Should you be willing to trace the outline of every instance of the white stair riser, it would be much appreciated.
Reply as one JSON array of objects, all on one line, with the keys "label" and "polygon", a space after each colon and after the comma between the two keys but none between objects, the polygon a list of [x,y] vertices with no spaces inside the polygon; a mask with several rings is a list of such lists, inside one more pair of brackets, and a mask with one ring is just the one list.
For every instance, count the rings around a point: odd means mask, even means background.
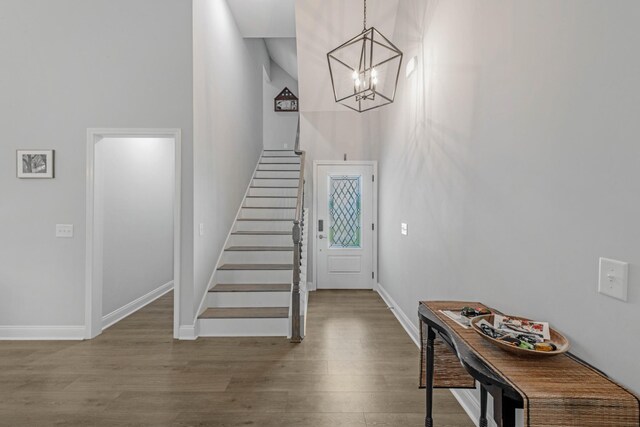
[{"label": "white stair riser", "polygon": [[299,171],[300,167],[300,165],[295,163],[290,163],[292,164],[262,164],[258,166],[258,171],[263,171],[275,169],[280,170],[292,170]]},{"label": "white stair riser", "polygon": [[263,319],[199,319],[199,336],[204,337],[222,337],[245,336],[281,336],[285,337],[289,335],[289,318],[278,318],[274,319],[268,318]]},{"label": "white stair riser", "polygon": [[297,171],[263,171],[257,170],[254,176],[256,178],[292,178],[299,179],[300,173]]},{"label": "white stair riser", "polygon": [[289,264],[293,262],[293,251],[224,251],[222,258],[222,264],[270,264],[268,263],[277,264]]},{"label": "white stair riser", "polygon": [[247,221],[236,221],[234,231],[291,231],[293,226],[293,220],[281,221],[254,221],[251,220]]},{"label": "white stair riser", "polygon": [[268,179],[253,179],[251,185],[254,187],[270,187],[298,188],[299,181],[294,179],[272,179],[266,178]]},{"label": "white stair riser", "polygon": [[292,270],[218,270],[216,273],[216,282],[219,283],[239,284],[248,283],[292,283]]},{"label": "white stair riser", "polygon": [[206,305],[211,308],[226,307],[288,307],[290,303],[290,292],[208,292]]},{"label": "white stair riser", "polygon": [[229,246],[284,246],[292,244],[292,235],[243,235],[231,234],[229,241]]},{"label": "white stair riser", "polygon": [[278,150],[263,150],[263,155],[266,156],[291,156],[295,155],[295,151],[292,149],[286,150],[288,149],[282,149]]},{"label": "white stair riser", "polygon": [[284,157],[267,156],[263,156],[261,159],[260,163],[265,164],[280,164],[278,163],[287,164],[295,164],[299,165],[300,164],[299,157]]},{"label": "white stair riser", "polygon": [[243,208],[240,214],[240,218],[247,219],[251,218],[266,219],[290,219],[293,221],[295,214],[295,209],[277,209]]},{"label": "white stair riser", "polygon": [[245,201],[244,206],[249,207],[261,207],[259,206],[268,207],[296,207],[297,198],[278,198],[270,197],[258,198],[252,197],[250,198],[246,198]]},{"label": "white stair riser", "polygon": [[249,189],[248,195],[255,196],[286,196],[297,197],[298,193],[298,188],[258,188],[254,187]]}]

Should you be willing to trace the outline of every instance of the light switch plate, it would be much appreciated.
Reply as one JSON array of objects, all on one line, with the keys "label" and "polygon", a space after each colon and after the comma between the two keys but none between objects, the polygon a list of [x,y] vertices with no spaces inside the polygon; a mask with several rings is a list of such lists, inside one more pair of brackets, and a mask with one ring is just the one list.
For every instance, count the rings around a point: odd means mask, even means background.
[{"label": "light switch plate", "polygon": [[598,292],[623,301],[627,301],[628,277],[628,263],[616,260],[604,258],[600,258],[599,269],[599,277]]},{"label": "light switch plate", "polygon": [[56,237],[59,238],[73,238],[73,225],[71,224],[56,224]]},{"label": "light switch plate", "polygon": [[406,223],[401,223],[401,234],[406,236],[407,234],[408,236],[408,224]]}]

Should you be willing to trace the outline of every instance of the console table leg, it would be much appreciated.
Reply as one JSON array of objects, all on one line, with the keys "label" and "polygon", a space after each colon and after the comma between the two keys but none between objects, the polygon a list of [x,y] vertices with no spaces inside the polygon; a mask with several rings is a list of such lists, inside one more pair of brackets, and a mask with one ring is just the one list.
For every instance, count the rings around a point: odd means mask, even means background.
[{"label": "console table leg", "polygon": [[486,416],[487,408],[487,391],[484,386],[480,383],[481,410],[479,422],[479,426],[482,427],[487,427],[487,420]]},{"label": "console table leg", "polygon": [[433,427],[432,409],[433,403],[433,384],[434,362],[434,348],[435,332],[429,325],[427,328],[426,370],[426,408],[425,427]]}]

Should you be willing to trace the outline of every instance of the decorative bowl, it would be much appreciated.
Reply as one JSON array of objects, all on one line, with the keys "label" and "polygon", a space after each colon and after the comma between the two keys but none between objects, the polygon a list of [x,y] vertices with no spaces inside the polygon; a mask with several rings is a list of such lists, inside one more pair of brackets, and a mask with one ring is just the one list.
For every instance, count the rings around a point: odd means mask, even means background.
[{"label": "decorative bowl", "polygon": [[[493,324],[494,314],[479,316],[471,319],[471,325],[473,330],[486,340],[508,352],[522,356],[531,357],[547,357],[559,355],[565,353],[569,350],[570,346],[569,340],[559,332],[551,327],[549,328],[550,336],[549,342],[553,343],[557,347],[556,350],[550,351],[544,351],[525,349],[513,345],[500,339],[493,338],[485,334],[477,324],[480,320],[486,320],[488,323]],[[522,320],[531,320],[526,318],[515,316],[507,316],[511,318]]]}]

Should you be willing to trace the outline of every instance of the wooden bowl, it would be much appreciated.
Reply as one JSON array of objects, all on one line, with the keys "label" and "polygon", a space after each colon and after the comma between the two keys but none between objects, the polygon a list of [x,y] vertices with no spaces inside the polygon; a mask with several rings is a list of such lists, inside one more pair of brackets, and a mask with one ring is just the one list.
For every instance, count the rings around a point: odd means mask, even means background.
[{"label": "wooden bowl", "polygon": [[[489,315],[479,316],[471,319],[471,325],[473,330],[475,331],[486,340],[504,350],[517,355],[529,357],[548,357],[562,354],[568,351],[570,347],[570,344],[566,337],[556,330],[550,327],[550,339],[549,341],[556,345],[557,349],[549,352],[532,350],[516,347],[504,341],[490,337],[483,332],[476,324],[481,320],[485,319],[488,323],[493,324],[494,316],[493,314]],[[522,317],[512,316],[507,316],[515,319],[526,320],[531,320]]]}]

